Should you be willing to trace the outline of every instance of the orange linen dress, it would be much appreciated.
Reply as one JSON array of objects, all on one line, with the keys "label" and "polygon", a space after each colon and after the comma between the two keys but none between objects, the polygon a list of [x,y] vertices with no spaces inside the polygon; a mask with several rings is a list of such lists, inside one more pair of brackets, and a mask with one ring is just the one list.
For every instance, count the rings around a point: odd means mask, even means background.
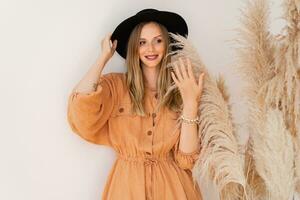
[{"label": "orange linen dress", "polygon": [[157,97],[156,93],[147,88],[145,91],[145,109],[148,116],[142,117],[131,113],[130,97],[125,82],[125,73],[114,73],[105,74],[100,76],[98,83],[102,86],[102,90],[98,87],[96,91],[88,93],[84,93],[72,92],[69,97],[67,117],[72,130],[87,141],[97,144],[110,146],[115,150],[118,156],[111,170],[102,195],[102,199],[109,200],[201,200],[202,196],[197,182],[193,182],[191,170],[200,152],[200,148],[191,153],[187,153],[180,151],[179,147],[180,129],[176,124],[179,114],[166,108],[156,113],[154,111],[157,101]]}]

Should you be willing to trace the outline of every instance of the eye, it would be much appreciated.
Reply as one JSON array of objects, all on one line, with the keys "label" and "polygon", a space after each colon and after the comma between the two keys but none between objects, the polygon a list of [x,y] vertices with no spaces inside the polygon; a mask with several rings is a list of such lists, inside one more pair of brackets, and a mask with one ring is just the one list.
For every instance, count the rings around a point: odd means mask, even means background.
[{"label": "eye", "polygon": [[141,45],[145,44],[145,41],[140,41],[139,44]]},{"label": "eye", "polygon": [[160,38],[156,39],[154,42],[155,44],[159,44],[163,42],[164,41]]}]

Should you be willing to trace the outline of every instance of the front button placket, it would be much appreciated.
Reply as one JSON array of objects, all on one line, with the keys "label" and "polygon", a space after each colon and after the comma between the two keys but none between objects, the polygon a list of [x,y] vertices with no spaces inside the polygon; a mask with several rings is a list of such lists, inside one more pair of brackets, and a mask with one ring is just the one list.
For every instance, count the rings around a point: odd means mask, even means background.
[{"label": "front button placket", "polygon": [[153,168],[158,164],[158,160],[157,159],[153,153],[155,130],[158,120],[160,116],[156,109],[157,103],[157,93],[153,94],[152,92],[149,99],[150,107],[151,112],[149,112],[149,120],[151,121],[151,125],[147,131],[146,129],[146,138],[147,136],[146,142],[147,140],[146,146],[148,150],[146,150],[144,162],[145,170],[146,191],[146,199],[148,200],[153,199],[153,187],[152,189],[153,183]]},{"label": "front button placket", "polygon": [[152,113],[152,124],[153,128],[155,125],[155,121],[156,113]]},{"label": "front button placket", "polygon": [[[153,153],[152,155],[153,149],[153,139],[154,135],[153,128],[152,126],[146,131],[146,135],[148,138],[146,141],[148,142],[147,147],[148,145],[149,149],[146,153],[145,159],[144,161],[145,169],[146,193],[146,199],[153,199],[153,187],[152,189],[153,181],[153,165],[157,164],[157,162],[153,157]],[[152,117],[150,114],[150,116],[152,122]]]}]

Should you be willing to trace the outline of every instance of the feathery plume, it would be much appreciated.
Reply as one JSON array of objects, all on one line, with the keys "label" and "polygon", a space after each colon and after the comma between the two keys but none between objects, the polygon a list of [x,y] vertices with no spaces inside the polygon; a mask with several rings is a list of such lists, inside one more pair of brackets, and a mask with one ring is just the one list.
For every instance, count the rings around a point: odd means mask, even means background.
[{"label": "feathery plume", "polygon": [[271,109],[266,112],[259,109],[253,111],[251,115],[257,120],[257,123],[253,124],[252,139],[251,141],[253,146],[252,150],[253,152],[253,157],[255,161],[255,167],[258,173],[265,183],[267,192],[265,198],[272,200],[289,200],[293,196],[294,188],[294,154],[292,137],[286,128],[281,111]]},{"label": "feathery plume", "polygon": [[217,186],[220,193],[220,199],[239,199],[244,193],[244,189],[245,181],[243,172],[242,161],[238,146],[238,143],[235,137],[230,108],[228,101],[229,97],[223,79],[216,80],[209,75],[206,68],[196,50],[188,40],[182,36],[173,34],[169,34],[176,42],[171,44],[182,48],[172,53],[172,59],[169,66],[172,67],[179,57],[188,57],[191,61],[194,74],[196,79],[203,71],[206,73],[204,86],[199,107],[200,118],[199,133],[202,149],[199,157],[193,169],[193,177],[195,181],[200,178],[211,179]]}]

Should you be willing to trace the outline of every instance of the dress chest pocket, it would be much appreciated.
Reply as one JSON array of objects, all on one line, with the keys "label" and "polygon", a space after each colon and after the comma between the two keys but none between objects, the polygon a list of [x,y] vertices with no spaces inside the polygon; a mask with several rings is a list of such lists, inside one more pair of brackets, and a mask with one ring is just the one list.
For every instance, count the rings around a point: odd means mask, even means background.
[{"label": "dress chest pocket", "polygon": [[122,103],[116,106],[112,113],[111,117],[113,118],[124,117],[135,117],[136,115],[131,112],[131,104],[126,102],[127,103]]}]

